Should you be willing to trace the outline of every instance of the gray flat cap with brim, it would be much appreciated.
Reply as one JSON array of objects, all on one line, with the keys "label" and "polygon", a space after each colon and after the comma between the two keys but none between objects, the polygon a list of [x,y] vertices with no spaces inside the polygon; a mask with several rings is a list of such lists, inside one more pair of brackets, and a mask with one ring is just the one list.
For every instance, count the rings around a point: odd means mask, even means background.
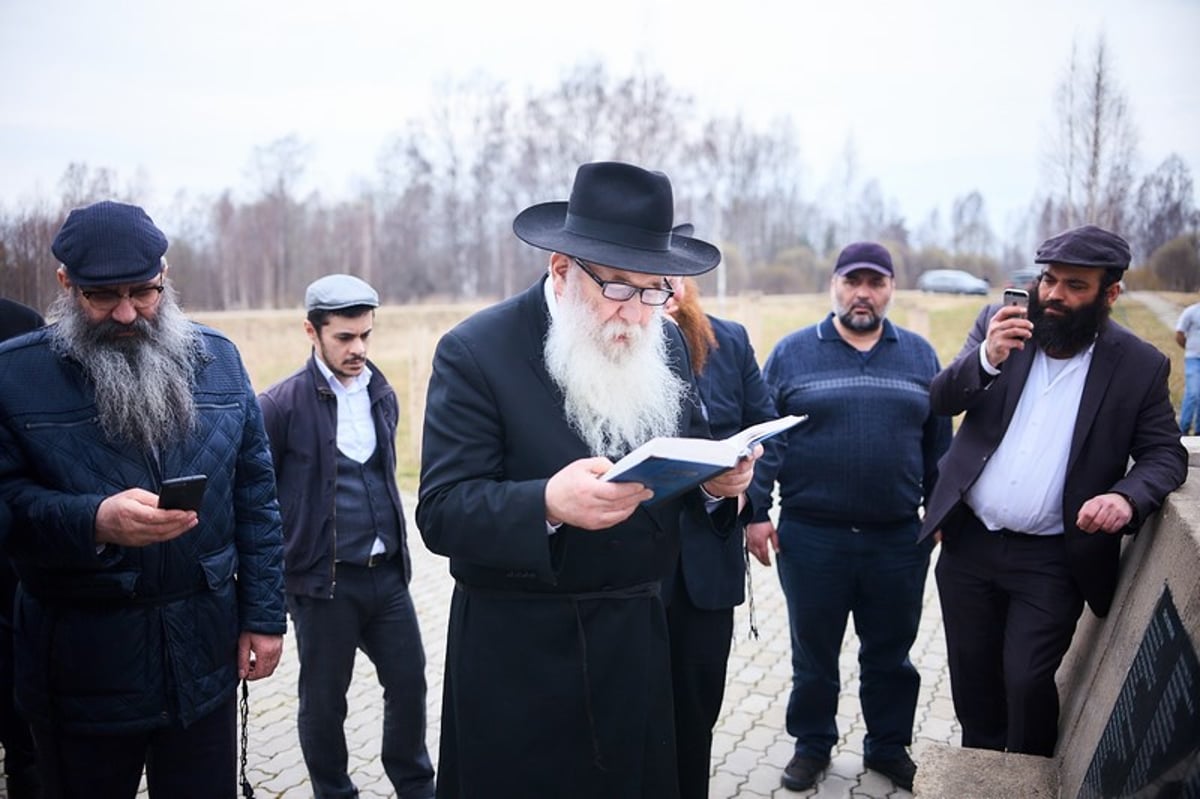
[{"label": "gray flat cap with brim", "polygon": [[345,274],[334,274],[320,278],[309,285],[305,293],[305,303],[307,311],[318,310],[338,310],[358,306],[378,307],[379,301],[378,294],[369,284],[357,277]]},{"label": "gray flat cap with brim", "polygon": [[621,162],[596,162],[582,165],[578,169],[569,200],[537,204],[522,211],[513,221],[513,232],[525,242],[541,249],[573,256],[585,261],[627,271],[669,276],[702,274],[716,267],[722,258],[719,249],[711,244],[673,230],[673,195],[670,182],[666,175]]}]

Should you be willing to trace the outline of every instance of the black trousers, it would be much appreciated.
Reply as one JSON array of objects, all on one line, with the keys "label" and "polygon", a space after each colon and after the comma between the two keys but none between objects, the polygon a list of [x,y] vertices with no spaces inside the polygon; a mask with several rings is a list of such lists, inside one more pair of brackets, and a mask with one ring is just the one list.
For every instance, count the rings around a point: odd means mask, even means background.
[{"label": "black trousers", "polygon": [[150,796],[162,799],[230,799],[236,795],[236,694],[212,712],[185,728],[176,723],[147,732],[119,735],[79,734],[33,725],[44,799],[133,799],[137,794],[144,767]]},{"label": "black trousers", "polygon": [[962,746],[1052,756],[1057,740],[1059,701],[1054,676],[1070,644],[1084,602],[1069,572],[1063,536],[1033,536],[1005,531],[989,531],[970,513],[964,523],[944,537],[936,572],[945,629],[953,701],[962,729]]},{"label": "black trousers", "polygon": [[681,799],[707,799],[711,760],[712,730],[718,718],[723,698],[728,657],[731,646],[734,613],[732,608],[717,610],[703,610],[695,607],[687,593],[682,574],[677,573],[667,615],[670,641],[678,772]]},{"label": "black trousers", "polygon": [[14,699],[14,679],[13,601],[17,580],[8,558],[0,553],[0,744],[4,749],[4,765],[9,799],[25,799],[39,795],[33,738],[28,724],[17,710]]},{"label": "black trousers", "polygon": [[426,746],[426,706],[425,657],[415,611],[404,580],[403,562],[398,557],[374,567],[337,563],[335,596],[327,600],[289,594],[287,599],[294,626],[300,667],[298,727],[301,748],[316,797],[354,797],[358,791],[348,774],[348,755],[344,726],[348,709],[347,698],[357,651],[361,648],[372,661],[383,689],[383,727],[380,742],[381,764],[400,799],[423,799],[434,796],[434,772]]}]

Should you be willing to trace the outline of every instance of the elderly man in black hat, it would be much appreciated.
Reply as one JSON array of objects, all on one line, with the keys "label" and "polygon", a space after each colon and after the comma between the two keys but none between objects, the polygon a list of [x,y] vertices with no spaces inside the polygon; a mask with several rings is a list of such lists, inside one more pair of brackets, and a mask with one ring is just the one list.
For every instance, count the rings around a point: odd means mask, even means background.
[{"label": "elderly man in black hat", "polygon": [[1169,361],[1161,352],[1108,318],[1131,254],[1124,238],[1090,224],[1049,238],[1037,251],[1036,263],[1044,264],[1026,314],[1016,306],[984,308],[957,359],[933,380],[931,399],[937,413],[966,414],[940,469],[940,478],[927,505],[921,536],[940,536],[942,548],[936,572],[943,613],[954,702],[964,746],[1052,756],[1056,745],[1059,704],[1054,675],[1068,648],[1085,602],[1101,618],[1109,612],[1116,585],[1121,536],[1134,533],[1186,477],[1187,464],[1168,393]]},{"label": "elderly man in black hat", "polygon": [[639,484],[599,480],[616,458],[657,435],[707,435],[685,349],[676,326],[664,322],[663,306],[671,295],[670,276],[700,274],[718,265],[720,251],[703,241],[672,233],[673,197],[667,176],[622,163],[591,163],[579,167],[569,201],[538,204],[517,215],[513,231],[531,245],[551,252],[548,273],[523,293],[474,315],[446,334],[437,346],[428,393],[417,521],[428,547],[448,557],[456,583],[449,623],[437,795],[451,797],[671,797],[677,795],[668,639],[660,586],[678,555],[680,513],[687,507],[708,504],[710,513],[731,516],[752,475],[752,459],[678,498],[647,504],[652,492]]},{"label": "elderly man in black hat", "polygon": [[[270,676],[279,659],[285,626],[280,525],[271,460],[258,404],[236,347],[224,335],[186,320],[166,275],[166,238],[140,207],[105,201],[71,212],[52,244],[63,291],[47,313],[53,324],[0,346],[0,495],[12,510],[15,523],[8,543],[21,583],[16,602],[16,691],[18,704],[32,725],[43,786],[54,797],[134,797],[145,767],[150,796],[178,797],[232,796],[236,786],[235,691],[238,680]],[[157,503],[165,479],[206,474],[208,488],[192,509],[163,509]]]},{"label": "elderly man in black hat", "polygon": [[380,369],[366,357],[380,297],[368,283],[347,273],[321,277],[306,288],[304,330],[312,346],[312,355],[301,368],[259,396],[275,465],[284,529],[286,587],[300,665],[298,732],[315,797],[355,797],[358,791],[347,771],[348,755],[344,726],[356,652],[361,648],[374,664],[384,692],[381,761],[399,799],[430,799],[434,794],[434,774],[425,743],[425,656],[409,585],[411,570],[404,513],[395,477],[399,410],[396,394]]}]

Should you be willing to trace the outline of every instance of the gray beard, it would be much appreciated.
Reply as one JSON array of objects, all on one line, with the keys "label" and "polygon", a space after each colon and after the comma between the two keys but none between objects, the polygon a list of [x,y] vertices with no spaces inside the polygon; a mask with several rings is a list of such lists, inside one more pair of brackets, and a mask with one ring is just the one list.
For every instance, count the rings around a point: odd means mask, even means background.
[{"label": "gray beard", "polygon": [[[134,445],[144,452],[153,454],[184,438],[195,427],[196,411],[193,393],[196,360],[201,347],[197,333],[176,302],[174,291],[169,285],[162,294],[153,320],[138,317],[129,327],[109,320],[91,324],[75,291],[61,293],[49,308],[48,317],[55,325],[50,332],[53,351],[78,362],[93,387],[100,425],[107,438],[116,443]],[[133,330],[133,337],[117,337],[116,332]]]},{"label": "gray beard", "polygon": [[597,323],[585,301],[578,296],[578,279],[569,279],[544,345],[544,357],[550,375],[563,394],[567,422],[586,444],[593,455],[616,459],[656,436],[677,436],[689,385],[672,371],[668,363],[664,317],[659,313],[647,328],[628,329],[636,339],[627,349],[613,343],[604,333],[613,331],[614,325]]}]

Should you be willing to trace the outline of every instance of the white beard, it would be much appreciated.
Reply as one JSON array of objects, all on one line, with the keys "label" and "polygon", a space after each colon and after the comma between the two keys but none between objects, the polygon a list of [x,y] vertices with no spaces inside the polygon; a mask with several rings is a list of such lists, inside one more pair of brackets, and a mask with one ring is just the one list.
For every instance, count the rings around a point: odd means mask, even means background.
[{"label": "white beard", "polygon": [[617,458],[654,437],[677,435],[689,384],[675,374],[668,364],[668,348],[663,314],[657,312],[646,328],[617,319],[599,322],[579,290],[580,278],[572,279],[572,269],[543,348],[548,372],[564,395],[567,421],[586,443],[592,455]]}]

